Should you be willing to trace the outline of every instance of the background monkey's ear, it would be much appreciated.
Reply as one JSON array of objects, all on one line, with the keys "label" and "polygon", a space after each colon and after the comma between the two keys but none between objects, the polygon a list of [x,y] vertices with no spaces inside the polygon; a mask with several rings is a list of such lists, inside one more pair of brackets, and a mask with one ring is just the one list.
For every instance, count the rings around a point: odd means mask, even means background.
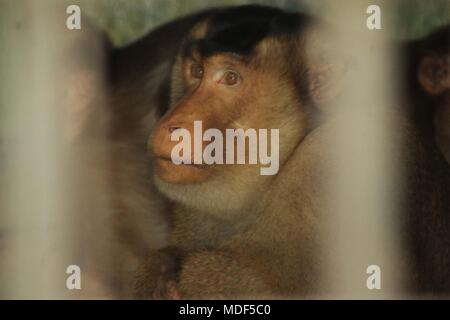
[{"label": "background monkey's ear", "polygon": [[312,64],[309,68],[308,72],[309,88],[310,95],[314,103],[319,106],[328,104],[329,102],[333,100],[341,93],[343,80],[347,68],[344,62],[333,61],[328,63],[326,62],[318,64]]},{"label": "background monkey's ear", "polygon": [[419,83],[426,92],[431,95],[438,95],[450,89],[450,71],[449,73],[450,65],[450,57],[434,56],[427,56],[422,59],[419,65],[418,72],[418,79]]},{"label": "background monkey's ear", "polygon": [[318,107],[325,107],[342,93],[344,86],[345,80],[349,73],[349,70],[354,60],[345,50],[340,50],[336,40],[338,38],[330,26],[315,26],[314,24],[306,34],[306,39],[304,42],[304,50],[306,57],[307,87],[311,101]]}]

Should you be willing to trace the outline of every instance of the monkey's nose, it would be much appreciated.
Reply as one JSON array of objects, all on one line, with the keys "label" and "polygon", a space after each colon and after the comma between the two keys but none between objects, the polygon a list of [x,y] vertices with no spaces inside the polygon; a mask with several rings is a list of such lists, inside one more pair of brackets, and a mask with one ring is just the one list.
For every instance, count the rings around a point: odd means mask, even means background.
[{"label": "monkey's nose", "polygon": [[173,132],[182,128],[181,126],[170,125],[168,128],[169,133],[172,134]]}]

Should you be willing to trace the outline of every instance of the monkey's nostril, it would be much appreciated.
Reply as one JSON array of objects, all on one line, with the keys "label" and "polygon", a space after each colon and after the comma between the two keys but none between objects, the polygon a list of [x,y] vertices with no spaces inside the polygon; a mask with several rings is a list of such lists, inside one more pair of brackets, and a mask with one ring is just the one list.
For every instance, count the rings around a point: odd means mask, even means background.
[{"label": "monkey's nostril", "polygon": [[169,126],[168,130],[170,134],[171,133],[172,133],[177,130],[181,129],[181,127],[179,126]]}]

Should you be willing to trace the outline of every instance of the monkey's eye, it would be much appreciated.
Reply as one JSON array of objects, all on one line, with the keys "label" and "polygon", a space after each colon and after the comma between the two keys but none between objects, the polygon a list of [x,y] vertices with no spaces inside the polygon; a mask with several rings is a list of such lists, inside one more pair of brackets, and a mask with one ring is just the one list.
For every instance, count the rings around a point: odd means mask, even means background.
[{"label": "monkey's eye", "polygon": [[227,71],[219,82],[219,83],[224,84],[230,86],[236,85],[240,80],[240,76],[237,72],[233,71]]},{"label": "monkey's eye", "polygon": [[192,64],[191,67],[191,76],[194,78],[200,79],[203,78],[204,72],[204,67],[202,65],[198,64]]}]

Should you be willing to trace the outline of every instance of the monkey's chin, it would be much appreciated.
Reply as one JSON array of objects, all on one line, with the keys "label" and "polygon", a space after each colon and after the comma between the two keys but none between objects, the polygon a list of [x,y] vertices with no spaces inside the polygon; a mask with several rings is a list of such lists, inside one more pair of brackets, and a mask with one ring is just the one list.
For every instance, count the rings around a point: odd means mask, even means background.
[{"label": "monkey's chin", "polygon": [[202,182],[192,183],[173,183],[169,182],[166,176],[155,174],[153,178],[156,188],[165,196],[176,204],[200,212],[216,216],[223,219],[247,212],[243,209],[250,205],[254,206],[254,199],[259,196],[263,196],[269,182],[270,176],[260,176],[258,167],[234,165],[236,166],[208,166],[208,173],[209,177]]},{"label": "monkey's chin", "polygon": [[173,184],[196,184],[204,182],[208,180],[212,174],[212,168],[208,166],[202,165],[189,165],[181,164],[179,165],[175,164],[169,159],[158,157],[155,161],[155,175],[160,179],[168,183]]}]

